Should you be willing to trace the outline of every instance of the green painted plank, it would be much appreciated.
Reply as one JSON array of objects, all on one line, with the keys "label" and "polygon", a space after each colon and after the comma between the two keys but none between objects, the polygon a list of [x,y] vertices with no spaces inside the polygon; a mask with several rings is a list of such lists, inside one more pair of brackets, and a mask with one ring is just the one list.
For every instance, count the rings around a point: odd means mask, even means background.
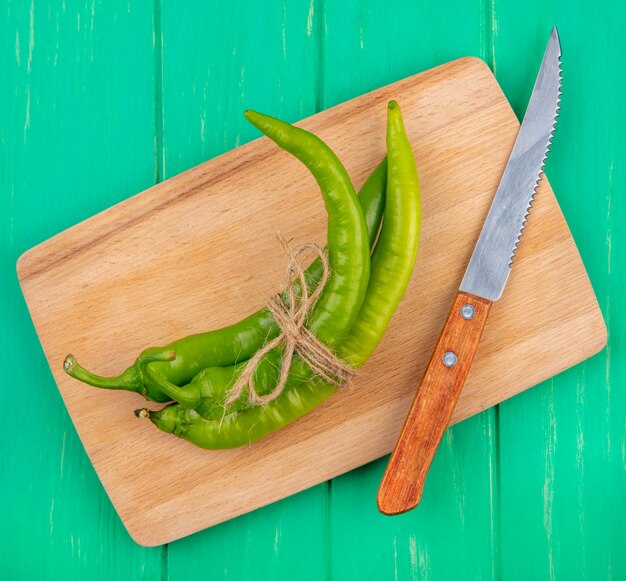
[{"label": "green painted plank", "polygon": [[290,580],[317,581],[325,577],[328,548],[326,544],[327,517],[327,500],[326,485],[322,484],[273,504],[175,542],[167,546],[168,573],[171,581],[193,578],[200,571],[205,579],[262,580]]},{"label": "green painted plank", "polygon": [[82,448],[51,376],[19,289],[14,267],[18,256],[26,249],[69,226],[154,183],[154,149],[152,9],[141,2],[22,2],[9,0],[2,5],[0,16],[0,68],[2,79],[0,91],[0,318],[2,325],[0,348],[7,363],[17,372],[3,378],[3,434],[0,445],[0,495],[3,499],[3,523],[0,534],[0,577],[8,579],[160,579],[162,550],[144,550],[131,541],[114,511]]},{"label": "green painted plank", "polygon": [[385,2],[349,0],[338,3],[326,2],[323,6],[323,35],[321,65],[322,87],[321,104],[326,108],[408,76],[463,56],[478,56],[486,59],[484,21],[485,11],[480,1],[470,3],[460,2],[453,8],[433,3],[407,0],[391,3]]},{"label": "green painted plank", "polygon": [[161,69],[163,117],[161,159],[165,177],[169,177],[259,136],[258,132],[244,119],[244,109],[252,108],[292,121],[314,114],[316,105],[316,22],[315,5],[309,0],[285,3],[271,3],[260,9],[257,1],[226,3],[198,1],[186,3],[184,11],[175,0],[160,0]]},{"label": "green painted plank", "polygon": [[[20,373],[18,391],[30,393],[29,406],[5,385],[5,405],[28,413],[7,414],[0,448],[1,490],[5,503],[5,526],[1,537],[2,575],[8,578],[184,578],[201,570],[211,577],[256,578],[393,578],[503,577],[508,578],[626,578],[626,556],[619,542],[625,537],[626,398],[623,392],[626,317],[621,305],[626,288],[624,198],[616,187],[624,181],[619,140],[626,125],[618,84],[626,53],[620,29],[624,9],[613,4],[517,4],[510,0],[440,7],[423,3],[292,3],[267,8],[190,5],[179,11],[171,0],[157,7],[157,51],[152,51],[152,8],[142,3],[68,3],[57,1],[48,4],[7,2],[0,15],[0,66],[4,81],[0,94],[0,269],[1,349]],[[396,519],[383,519],[372,505],[384,460],[334,480],[330,496],[323,485],[160,550],[142,550],[129,540],[95,476],[56,391],[23,304],[14,273],[15,259],[26,248],[151,184],[155,177],[170,176],[253,137],[238,113],[250,105],[294,120],[406,75],[468,53],[490,61],[518,113],[524,109],[549,28],[555,21],[561,28],[566,66],[565,108],[548,170],[608,320],[610,341],[606,353],[500,406],[499,417],[493,410],[449,430],[434,465],[420,510]],[[497,463],[496,426],[499,418],[501,467]],[[498,560],[498,521],[501,525],[501,548]],[[155,95],[154,82],[164,89]]]},{"label": "green painted plank", "polygon": [[563,47],[564,81],[563,104],[556,137],[548,165],[548,174],[580,250],[608,324],[610,344],[604,353],[501,405],[501,500],[503,577],[509,579],[626,579],[626,487],[624,477],[626,446],[626,396],[623,387],[626,383],[624,292],[626,285],[626,232],[623,225],[626,203],[615,189],[626,177],[620,160],[625,154],[622,138],[626,131],[619,72],[626,66],[626,45],[620,23],[626,14],[623,5],[579,2],[568,5],[538,1],[520,5],[496,0],[493,15],[497,33],[494,37],[494,54],[497,76],[519,115],[524,110],[551,26],[558,24]]},{"label": "green painted plank", "polygon": [[[387,458],[333,480],[330,500],[331,514],[331,570],[333,578],[402,579],[487,579],[496,577],[497,529],[496,434],[495,411],[490,410],[447,431],[430,473],[421,506],[407,515],[390,518],[377,514],[375,502],[376,493]],[[352,1],[341,5],[326,3],[324,7],[323,77],[322,103],[325,107],[453,59],[470,55],[486,57],[485,11],[481,3],[459,3],[452,9],[434,4],[404,1],[391,4],[373,1],[363,2]]]},{"label": "green painted plank", "polygon": [[[161,0],[160,22],[162,43],[161,70],[163,116],[161,161],[164,176],[168,177],[258,136],[241,114],[247,108],[254,108],[292,121],[314,113],[316,105],[316,7],[308,1],[284,3],[268,3],[260,10],[257,2],[227,3],[188,2],[183,11],[175,0]],[[322,485],[285,500],[172,544],[168,548],[168,570],[171,580],[188,578],[200,571],[208,578],[248,579],[321,579],[325,570],[326,485]]]},{"label": "green painted plank", "polygon": [[332,578],[341,579],[361,578],[382,580],[391,579],[496,579],[495,561],[491,559],[497,549],[497,504],[495,475],[496,469],[495,454],[496,434],[492,411],[487,411],[447,430],[429,473],[422,500],[418,508],[406,514],[394,517],[383,516],[377,510],[375,501],[378,486],[387,462],[385,458],[333,480],[329,504],[331,509],[331,548]]}]

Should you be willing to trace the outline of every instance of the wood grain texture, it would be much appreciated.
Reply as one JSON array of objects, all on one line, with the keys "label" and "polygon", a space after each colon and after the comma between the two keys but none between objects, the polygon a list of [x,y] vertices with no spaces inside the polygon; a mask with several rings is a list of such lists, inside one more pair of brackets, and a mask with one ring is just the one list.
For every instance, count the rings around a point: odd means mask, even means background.
[{"label": "wood grain texture", "polygon": [[[377,496],[377,504],[381,513],[388,515],[397,515],[415,508],[421,500],[427,475],[444,433],[447,428],[476,354],[493,302],[486,299],[459,291],[454,299],[452,306],[410,407],[382,479]],[[472,308],[471,314],[462,316],[465,308]],[[446,362],[446,356],[455,358]]]},{"label": "wood grain texture", "polygon": [[[62,373],[61,363],[68,348],[100,373],[116,373],[141,347],[236,320],[256,308],[279,284],[284,261],[272,238],[277,229],[297,239],[323,242],[325,221],[321,199],[306,171],[266,140],[259,140],[193,169],[120,204],[29,251],[19,260],[18,273],[37,331],[66,404],[92,462],[129,532],[140,544],[153,545],[177,538],[273,501],[388,453],[410,400],[416,376],[420,374],[486,214],[519,125],[486,65],[477,59],[463,59],[384,88],[310,118],[301,124],[322,136],[336,151],[358,186],[384,153],[384,106],[392,96],[401,103],[420,172],[424,198],[423,240],[414,278],[383,343],[351,390],[346,390],[297,423],[246,449],[206,453],[134,419],[131,411],[140,400],[132,394],[102,392],[76,383]],[[505,298],[494,307],[479,354],[452,422],[471,416],[597,352],[605,342],[605,327],[578,253],[548,183],[543,181]]]}]

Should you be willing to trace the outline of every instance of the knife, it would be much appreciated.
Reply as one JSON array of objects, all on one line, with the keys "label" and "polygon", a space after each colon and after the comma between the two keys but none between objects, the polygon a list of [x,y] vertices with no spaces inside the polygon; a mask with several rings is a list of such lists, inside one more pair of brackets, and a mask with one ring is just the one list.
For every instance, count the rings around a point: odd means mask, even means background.
[{"label": "knife", "polygon": [[412,404],[381,482],[377,499],[379,511],[389,515],[399,514],[415,508],[420,501],[427,473],[448,424],[475,355],[492,303],[500,298],[509,276],[511,267],[543,169],[556,125],[561,93],[561,50],[556,26],[552,31],[522,124],[488,214],[449,314]]}]

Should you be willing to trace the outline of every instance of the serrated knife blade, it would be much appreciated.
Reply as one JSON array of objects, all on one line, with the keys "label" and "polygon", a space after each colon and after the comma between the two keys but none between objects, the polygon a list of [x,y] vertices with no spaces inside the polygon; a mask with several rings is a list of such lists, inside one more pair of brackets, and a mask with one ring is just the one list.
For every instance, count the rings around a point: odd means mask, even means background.
[{"label": "serrated knife blade", "polygon": [[541,176],[556,124],[561,94],[561,50],[556,26],[552,31],[521,127],[482,230],[459,289],[495,302],[500,298],[509,276],[513,259]]},{"label": "serrated knife blade", "polygon": [[380,512],[390,515],[402,513],[412,509],[419,503],[427,473],[451,416],[474,358],[492,303],[500,298],[509,276],[513,259],[522,234],[536,189],[540,180],[556,123],[561,93],[561,50],[557,29],[553,28],[521,127],[459,289],[430,361],[415,396],[379,488],[377,501]]}]

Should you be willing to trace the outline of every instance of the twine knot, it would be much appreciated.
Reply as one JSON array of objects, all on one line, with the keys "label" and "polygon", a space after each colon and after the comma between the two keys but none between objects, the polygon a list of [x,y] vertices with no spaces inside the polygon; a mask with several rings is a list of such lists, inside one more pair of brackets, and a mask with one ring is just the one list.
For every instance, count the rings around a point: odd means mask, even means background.
[{"label": "twine knot", "polygon": [[[296,353],[311,369],[315,375],[335,386],[340,386],[347,382],[355,373],[354,369],[340,359],[306,327],[307,318],[322,292],[330,277],[330,266],[325,250],[313,243],[305,243],[291,250],[285,238],[278,231],[277,238],[289,258],[287,271],[288,285],[287,297],[283,298],[280,294],[271,297],[267,304],[267,308],[272,314],[280,330],[279,335],[260,349],[250,358],[230,392],[226,401],[227,406],[239,398],[244,388],[248,387],[248,402],[253,405],[264,405],[278,397],[284,390],[293,358]],[[259,394],[255,386],[254,375],[257,367],[265,355],[279,345],[284,345],[279,378],[275,387],[265,395]],[[313,251],[322,263],[322,275],[314,291],[310,294],[306,283],[305,272],[300,264],[299,258],[306,251]],[[296,281],[299,282],[299,294],[297,290]]]}]

